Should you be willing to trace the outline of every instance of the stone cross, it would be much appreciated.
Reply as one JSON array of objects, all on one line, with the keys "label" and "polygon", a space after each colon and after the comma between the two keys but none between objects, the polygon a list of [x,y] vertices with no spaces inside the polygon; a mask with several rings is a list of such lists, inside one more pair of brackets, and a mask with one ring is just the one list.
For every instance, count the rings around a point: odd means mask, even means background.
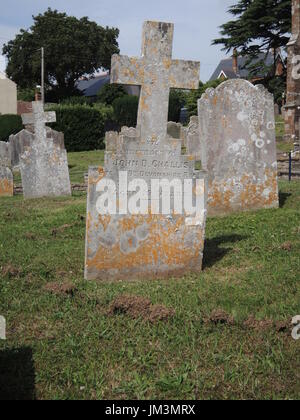
[{"label": "stone cross", "polygon": [[148,21],[144,23],[143,31],[142,54],[142,58],[130,58],[126,56],[114,55],[112,60],[111,83],[115,83],[131,85],[141,85],[141,91],[137,124],[141,131],[141,139],[144,141],[151,141],[155,144],[164,143],[167,133],[169,94],[171,88],[186,89],[197,89],[200,77],[200,63],[191,61],[175,60],[172,59],[172,51],[174,28],[174,24]]},{"label": "stone cross", "polygon": [[[194,157],[182,155],[182,141],[167,134],[168,108],[170,88],[198,89],[200,64],[192,61],[180,61],[172,60],[172,46],[174,25],[168,23],[146,22],[144,25],[142,58],[134,58],[114,55],[112,59],[111,83],[141,85],[141,92],[138,117],[138,126],[134,128],[123,127],[121,133],[106,133],[105,167],[89,167],[88,181],[85,274],[86,280],[127,280],[181,276],[186,272],[201,272],[205,234],[206,202],[206,174],[196,171]],[[112,207],[103,212],[99,211],[103,197],[101,186],[103,182],[115,186],[115,198],[116,212]],[[190,218],[188,210],[179,207],[188,201],[181,196],[179,189],[173,187],[174,183],[191,186],[190,202],[197,203],[197,212]],[[133,191],[135,184],[141,194],[137,200],[137,206],[144,211],[136,213],[131,211],[132,198],[137,196]],[[168,195],[170,199],[166,211],[161,211],[164,206],[162,202]],[[166,188],[154,187],[160,183],[170,185],[170,191]],[[107,202],[114,197],[114,192],[111,191]]]},{"label": "stone cross", "polygon": [[37,137],[42,138],[46,138],[46,128],[45,124],[47,123],[56,122],[56,116],[55,112],[44,112],[43,103],[38,101],[32,103],[33,113],[22,114],[22,121],[24,125],[34,125],[34,132]]},{"label": "stone cross", "polygon": [[[21,173],[24,198],[27,199],[44,197],[63,196],[71,195],[71,189],[68,166],[67,153],[64,147],[63,136],[45,125],[47,123],[56,121],[56,116],[55,112],[44,112],[43,106],[42,102],[32,102],[33,113],[22,115],[23,125],[34,125],[34,133],[26,129],[14,136],[10,138],[11,149],[14,153],[14,164],[19,163]],[[56,136],[59,136],[61,140],[55,141]]]}]

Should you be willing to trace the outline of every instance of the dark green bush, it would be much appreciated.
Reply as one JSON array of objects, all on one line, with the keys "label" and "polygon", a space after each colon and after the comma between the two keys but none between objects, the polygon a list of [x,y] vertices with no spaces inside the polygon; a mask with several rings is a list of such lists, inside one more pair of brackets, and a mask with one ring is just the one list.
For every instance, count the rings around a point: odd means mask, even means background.
[{"label": "dark green bush", "polygon": [[120,129],[122,126],[135,127],[137,124],[137,120],[138,108],[139,98],[135,96],[126,95],[117,99],[113,103],[114,119]]},{"label": "dark green bush", "polygon": [[107,84],[102,87],[97,96],[97,102],[101,102],[106,104],[107,105],[112,105],[115,100],[121,97],[123,97],[127,95],[125,88],[121,85],[113,84]]},{"label": "dark green bush", "polygon": [[0,141],[7,141],[10,135],[15,134],[22,130],[23,128],[21,116],[8,114],[9,115],[0,115]]},{"label": "dark green bush", "polygon": [[64,133],[65,137],[65,145],[68,152],[82,151],[86,151],[104,148],[104,138],[105,114],[98,109],[83,105],[60,105],[51,107],[51,110],[56,111],[56,123],[51,124],[51,127],[56,130]]},{"label": "dark green bush", "polygon": [[180,122],[180,118],[181,110],[184,107],[186,100],[187,95],[184,91],[176,89],[171,89],[170,93],[169,102],[169,108],[168,121],[179,122]]},{"label": "dark green bush", "polygon": [[59,105],[67,105],[71,106],[80,105],[92,105],[92,101],[91,98],[83,96],[72,96],[68,98],[66,98],[64,99],[59,102]]},{"label": "dark green bush", "polygon": [[210,81],[206,83],[205,84],[200,81],[198,90],[193,90],[187,95],[186,102],[186,107],[188,110],[189,116],[197,116],[198,114],[198,107],[197,103],[199,99],[200,99],[207,89],[212,88],[216,88],[224,81],[219,79],[218,80]]},{"label": "dark green bush", "polygon": [[28,102],[30,102],[35,100],[35,89],[26,88],[24,89],[18,89],[18,100]]}]

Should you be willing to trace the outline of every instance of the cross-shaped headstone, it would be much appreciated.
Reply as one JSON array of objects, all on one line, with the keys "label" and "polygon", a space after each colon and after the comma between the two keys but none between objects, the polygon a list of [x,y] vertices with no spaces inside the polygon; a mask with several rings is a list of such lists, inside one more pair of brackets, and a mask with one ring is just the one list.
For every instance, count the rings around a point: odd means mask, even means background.
[{"label": "cross-shaped headstone", "polygon": [[45,131],[45,124],[47,123],[56,122],[56,116],[55,112],[44,112],[43,104],[41,101],[32,102],[32,107],[33,111],[32,113],[22,114],[22,121],[24,125],[34,125],[34,130],[35,136],[39,138],[43,138],[46,136]]},{"label": "cross-shaped headstone", "polygon": [[150,140],[157,144],[165,141],[167,134],[167,130],[169,99],[170,88],[187,89],[198,89],[200,74],[200,63],[192,61],[172,60],[172,51],[174,28],[174,24],[147,21],[144,25],[143,30],[142,58],[131,58],[126,56],[114,55],[112,60],[111,83],[125,84],[130,85],[141,85],[141,91],[138,115],[138,125],[141,131],[141,141]]}]

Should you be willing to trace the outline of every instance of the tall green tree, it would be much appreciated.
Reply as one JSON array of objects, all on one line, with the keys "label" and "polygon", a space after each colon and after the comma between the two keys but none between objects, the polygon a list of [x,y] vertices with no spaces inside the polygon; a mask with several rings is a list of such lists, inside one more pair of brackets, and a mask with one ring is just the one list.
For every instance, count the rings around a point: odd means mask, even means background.
[{"label": "tall green tree", "polygon": [[3,54],[9,59],[6,71],[9,77],[17,83],[20,88],[31,88],[40,83],[40,70],[41,66],[40,53],[41,46],[45,48],[45,79],[48,92],[61,98],[76,94],[76,81],[82,76],[91,74],[100,68],[110,69],[111,56],[119,51],[117,39],[120,31],[116,28],[103,27],[85,17],[79,19],[49,8],[45,13],[33,17],[34,22],[29,30],[21,30],[14,40],[7,43],[3,48]]},{"label": "tall green tree", "polygon": [[285,46],[289,39],[289,35],[291,28],[291,0],[239,0],[238,3],[230,7],[227,11],[236,18],[228,22],[221,26],[221,33],[222,37],[214,40],[212,44],[224,44],[224,49],[228,52],[236,47],[243,55],[256,54],[262,51],[268,51],[272,48],[276,49]]},{"label": "tall green tree", "polygon": [[[291,27],[291,0],[239,0],[236,4],[230,7],[228,11],[235,19],[223,24],[220,31],[221,37],[213,41],[213,45],[223,45],[223,48],[227,53],[234,49],[238,50],[239,55],[248,56],[245,66],[249,71],[249,78],[263,75],[264,77],[260,83],[264,84],[274,95],[276,102],[280,104],[282,100],[282,95],[285,90],[286,84],[286,73],[280,76],[276,76],[276,67],[277,51],[285,47],[290,37]],[[271,66],[266,66],[264,59],[256,59],[262,53],[266,55],[271,51],[273,52],[273,62]]]},{"label": "tall green tree", "polygon": [[[291,0],[239,0],[236,4],[230,7],[228,11],[235,19],[223,24],[220,31],[221,37],[214,40],[212,45],[223,45],[223,48],[227,53],[236,48],[240,54],[249,56],[249,61],[246,65],[250,66],[250,62],[261,53],[267,53],[272,49],[274,52],[273,76],[275,71],[276,50],[280,48],[285,47],[289,39],[289,35],[291,30]],[[254,73],[260,68],[257,62],[254,67],[249,69]]]}]

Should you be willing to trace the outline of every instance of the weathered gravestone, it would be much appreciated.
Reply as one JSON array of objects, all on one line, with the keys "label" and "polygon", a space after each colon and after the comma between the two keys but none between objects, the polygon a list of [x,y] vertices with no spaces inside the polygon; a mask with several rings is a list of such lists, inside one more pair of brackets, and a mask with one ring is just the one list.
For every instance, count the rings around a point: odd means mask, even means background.
[{"label": "weathered gravestone", "polygon": [[278,207],[279,203],[278,192],[274,108],[273,96],[261,86],[255,86],[244,80],[231,80],[223,83],[215,89],[209,89],[198,102],[199,120],[199,142],[201,146],[201,152],[202,168],[208,172],[209,189],[208,198],[208,214],[212,215],[225,214],[230,212],[254,209]]},{"label": "weathered gravestone", "polygon": [[[20,157],[31,144],[32,134],[34,134],[34,126],[28,125],[25,130],[23,130],[17,134],[9,136],[9,141],[11,149],[12,168],[19,169],[20,161]],[[62,150],[65,150],[64,137],[64,133],[56,131],[46,126],[46,132],[47,138],[52,140],[55,145]]]},{"label": "weathered gravestone", "polygon": [[19,156],[19,160],[22,180],[23,192],[25,198],[34,198],[52,196],[56,196],[71,195],[71,189],[66,150],[61,148],[51,137],[51,131],[47,130],[45,123],[56,122],[55,112],[44,112],[42,102],[32,102],[33,114],[23,114],[22,119],[25,126],[30,125],[34,126],[34,133],[24,129],[19,135],[21,139],[25,139],[25,145],[23,153]]},{"label": "weathered gravestone", "polygon": [[0,142],[0,197],[7,196],[13,196],[14,187],[13,182],[13,176],[11,168],[11,153],[9,143],[4,142]]},{"label": "weathered gravestone", "polygon": [[190,120],[190,123],[187,130],[187,139],[186,143],[187,151],[188,154],[194,156],[197,161],[201,161],[201,154],[199,144],[199,120],[197,116],[192,116]]},{"label": "weathered gravestone", "polygon": [[[172,60],[172,45],[174,25],[165,23],[145,22],[143,34],[143,58],[130,58],[122,56],[113,56],[111,77],[113,83],[140,84],[141,88],[137,128],[123,128],[121,134],[110,132],[106,134],[105,168],[89,168],[87,215],[85,278],[106,280],[149,278],[180,275],[186,272],[197,272],[201,270],[205,228],[205,174],[194,171],[194,158],[181,155],[181,140],[167,137],[168,98],[170,87],[197,89],[199,81],[199,63]],[[200,212],[187,214],[182,211],[182,199],[180,188],[175,188],[171,198],[162,215],[162,198],[174,180],[194,188],[194,197],[197,201]],[[107,213],[99,214],[99,209],[107,199],[107,203],[112,196],[114,199],[107,208]],[[107,198],[103,197],[101,184],[104,180],[107,184]],[[163,190],[159,188],[160,182],[169,185]],[[135,206],[138,211],[133,212]]]},{"label": "weathered gravestone", "polygon": [[167,133],[170,138],[176,139],[180,139],[182,143],[182,147],[186,147],[187,141],[187,136],[188,128],[184,126],[180,123],[170,122],[168,122],[167,129]]},{"label": "weathered gravestone", "polygon": [[172,138],[176,139],[180,139],[181,138],[181,134],[182,126],[180,123],[170,122],[168,122],[167,127],[167,134]]}]

